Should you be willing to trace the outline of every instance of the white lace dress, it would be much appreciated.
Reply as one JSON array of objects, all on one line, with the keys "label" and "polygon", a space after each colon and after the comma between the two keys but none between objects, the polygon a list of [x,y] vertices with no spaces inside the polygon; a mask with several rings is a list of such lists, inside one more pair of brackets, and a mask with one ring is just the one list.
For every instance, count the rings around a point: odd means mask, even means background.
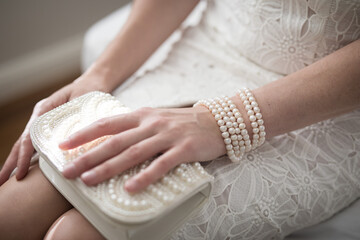
[{"label": "white lace dress", "polygon": [[[173,44],[171,50],[160,65],[144,68],[149,70],[131,79],[114,93],[130,107],[149,106],[179,106],[193,103],[199,99],[226,94],[234,94],[234,90],[243,87],[256,88],[302,68],[310,64],[353,41],[360,38],[360,0],[299,0],[295,1],[277,0],[215,0],[208,2],[198,24],[183,30],[181,39]],[[208,204],[173,236],[173,239],[280,239],[296,230],[324,221],[360,197],[360,109],[353,112],[306,127],[271,139],[258,149],[247,154],[239,164],[233,164],[225,157],[214,160],[205,169],[215,177],[214,187]]]}]

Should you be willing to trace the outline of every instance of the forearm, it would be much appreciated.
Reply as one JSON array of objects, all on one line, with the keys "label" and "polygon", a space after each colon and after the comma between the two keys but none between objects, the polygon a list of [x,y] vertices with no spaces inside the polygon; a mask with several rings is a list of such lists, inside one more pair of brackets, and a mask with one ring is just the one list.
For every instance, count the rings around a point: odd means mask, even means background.
[{"label": "forearm", "polygon": [[[268,138],[298,129],[306,126],[350,111],[360,107],[360,39],[333,53],[319,61],[299,71],[266,85],[254,90],[253,91],[261,110],[265,123]],[[236,97],[234,98],[240,110],[246,115],[239,99]],[[251,127],[247,130],[251,131]]]},{"label": "forearm", "polygon": [[89,71],[94,72],[102,76],[105,84],[112,90],[119,85],[136,71],[166,39],[170,35],[174,32],[197,4],[199,0],[186,0],[182,1],[172,0],[138,0],[133,3],[131,15],[120,32],[110,44],[99,58],[91,67]]}]

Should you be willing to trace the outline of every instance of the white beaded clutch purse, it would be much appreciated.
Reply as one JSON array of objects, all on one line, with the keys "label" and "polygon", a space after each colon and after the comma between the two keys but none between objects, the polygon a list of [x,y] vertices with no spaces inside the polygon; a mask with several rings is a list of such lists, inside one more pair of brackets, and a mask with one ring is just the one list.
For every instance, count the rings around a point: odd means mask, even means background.
[{"label": "white beaded clutch purse", "polygon": [[105,238],[110,239],[162,239],[166,238],[179,227],[197,210],[204,204],[210,194],[213,177],[206,173],[199,163],[182,164],[174,169],[157,182],[151,185],[144,191],[131,195],[123,189],[124,182],[149,164],[150,160],[140,165],[134,167],[96,186],[90,187],[86,186],[80,179],[70,180],[64,178],[61,173],[65,164],[84,152],[106,140],[109,136],[100,138],[70,151],[63,151],[58,148],[58,143],[69,135],[101,118],[117,114],[123,114],[131,111],[110,94],[99,92],[91,92],[73,100],[48,112],[37,119],[32,126],[30,131],[33,144],[40,156],[39,165],[44,174],[49,180],[67,199],[76,209],[82,213]]}]

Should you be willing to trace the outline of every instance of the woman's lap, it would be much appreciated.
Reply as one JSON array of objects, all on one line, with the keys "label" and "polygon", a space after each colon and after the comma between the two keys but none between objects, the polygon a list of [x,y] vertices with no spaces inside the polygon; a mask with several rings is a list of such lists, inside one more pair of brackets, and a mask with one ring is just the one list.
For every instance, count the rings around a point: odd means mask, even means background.
[{"label": "woman's lap", "polygon": [[281,238],[299,229],[319,223],[327,219],[347,206],[360,196],[360,177],[359,173],[360,165],[360,144],[359,140],[360,130],[360,109],[351,113],[301,129],[297,131],[274,138],[264,144],[261,148],[245,155],[244,159],[238,164],[233,164],[225,157],[212,162],[206,168],[215,178],[213,191],[208,204],[178,232],[174,239],[221,238],[268,239],[272,237]]},{"label": "woman's lap", "polygon": [[23,180],[18,181],[13,177],[0,187],[0,239],[40,239],[44,237],[48,229],[57,218],[65,212],[72,208],[71,204],[67,202],[65,198],[55,189],[43,175],[37,165],[36,165],[30,169],[28,174]]},{"label": "woman's lap", "polygon": [[[314,125],[286,135],[280,136],[269,141],[260,149],[246,155],[243,161],[239,164],[232,164],[225,158],[214,161],[207,165],[206,169],[215,176],[214,190],[208,204],[198,215],[194,217],[176,234],[180,239],[203,238],[209,238],[219,236],[248,237],[257,235],[259,239],[269,236],[282,237],[296,230],[325,220],[349,204],[359,196],[359,187],[356,183],[360,167],[359,158],[360,141],[356,140],[360,133],[360,127],[358,121],[360,117],[360,111],[356,111],[332,120]],[[63,232],[74,234],[94,231],[94,238],[98,234],[80,214],[74,210],[70,210],[72,207],[46,179],[42,174],[39,168],[35,165],[30,171],[27,177],[21,181],[17,181],[13,178],[0,187],[0,238],[21,238],[22,234],[36,238],[42,238],[50,228],[54,235],[48,235],[48,239],[55,239],[56,234]],[[79,232],[64,231],[73,221],[77,222]]]}]

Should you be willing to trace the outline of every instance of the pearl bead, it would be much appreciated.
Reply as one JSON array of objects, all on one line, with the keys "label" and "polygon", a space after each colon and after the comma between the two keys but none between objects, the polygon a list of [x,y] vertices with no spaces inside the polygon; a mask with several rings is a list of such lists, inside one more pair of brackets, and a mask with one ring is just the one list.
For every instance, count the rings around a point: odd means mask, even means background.
[{"label": "pearl bead", "polygon": [[228,138],[230,134],[227,132],[222,132],[222,137],[224,138]]},{"label": "pearl bead", "polygon": [[249,119],[252,123],[253,122],[256,120],[256,116],[252,115],[250,117],[249,115]]},{"label": "pearl bead", "polygon": [[228,131],[230,134],[235,134],[235,129],[233,128],[229,128]]},{"label": "pearl bead", "polygon": [[236,140],[232,141],[232,143],[234,146],[238,146],[239,144],[240,143]]},{"label": "pearl bead", "polygon": [[254,107],[258,107],[258,106],[257,102],[253,101],[252,103],[251,101],[251,105]]},{"label": "pearl bead", "polygon": [[247,131],[246,129],[242,129],[241,131],[241,135],[243,135],[243,136],[249,133]]},{"label": "pearl bead", "polygon": [[141,200],[140,202],[140,206],[143,208],[145,208],[148,204],[146,200]]},{"label": "pearl bead", "polygon": [[254,128],[258,127],[258,123],[256,122],[251,122],[251,126]]},{"label": "pearl bead", "polygon": [[224,107],[224,111],[227,112],[231,111],[230,110],[230,108],[228,107]]},{"label": "pearl bead", "polygon": [[241,117],[241,114],[238,112],[236,112],[234,116],[237,118]]},{"label": "pearl bead", "polygon": [[251,103],[247,100],[246,100],[244,101],[243,102],[243,103],[245,106],[250,104]]},{"label": "pearl bead", "polygon": [[259,139],[260,135],[259,137],[259,134],[253,134],[253,139]]},{"label": "pearl bead", "polygon": [[260,112],[260,108],[258,107],[254,107],[254,109],[253,109],[255,113],[259,113]]},{"label": "pearl bead", "polygon": [[240,123],[239,126],[240,129],[245,129],[246,126],[245,123]]},{"label": "pearl bead", "polygon": [[126,199],[124,202],[124,204],[123,204],[125,208],[129,209],[130,205],[130,200]]},{"label": "pearl bead", "polygon": [[175,173],[175,174],[179,175],[183,173],[183,170],[180,168],[176,168]]},{"label": "pearl bead", "polygon": [[265,137],[266,133],[265,132],[261,132],[259,133],[260,137]]},{"label": "pearl bead", "polygon": [[252,108],[252,106],[248,104],[248,105],[245,106],[246,111],[247,110],[251,110]]},{"label": "pearl bead", "polygon": [[233,113],[229,111],[228,113],[227,111],[227,115],[228,117],[232,117],[234,114]]},{"label": "pearl bead", "polygon": [[220,114],[216,114],[215,116],[215,120],[218,120],[216,121],[221,120],[221,118],[222,118]]},{"label": "pearl bead", "polygon": [[236,134],[240,134],[241,131],[240,128],[235,128],[235,132]]},{"label": "pearl bead", "polygon": [[257,123],[260,125],[263,125],[264,123],[263,119],[259,119],[258,121],[257,119]]},{"label": "pearl bead", "polygon": [[262,114],[260,113],[256,113],[256,115],[255,115],[257,119],[261,119],[262,118]]},{"label": "pearl bead", "polygon": [[249,140],[249,135],[247,134],[243,136],[244,141],[245,140]]},{"label": "pearl bead", "polygon": [[240,123],[238,124],[243,123],[243,121],[244,121],[242,117],[238,117],[240,118],[237,118],[237,123]]},{"label": "pearl bead", "polygon": [[259,128],[253,128],[252,132],[253,130],[253,134],[254,132],[255,134],[259,133]]},{"label": "pearl bead", "polygon": [[121,205],[122,205],[124,201],[123,198],[119,197],[117,200],[117,203]]},{"label": "pearl bead", "polygon": [[220,129],[221,132],[226,132],[227,131],[227,127],[225,126],[221,126]]},{"label": "pearl bead", "polygon": [[254,115],[255,114],[253,110],[250,110],[246,113],[250,116],[251,115]]},{"label": "pearl bead", "polygon": [[240,125],[236,122],[233,122],[232,125],[235,129],[236,128]]},{"label": "pearl bead", "polygon": [[260,128],[259,129],[260,131],[264,131],[265,129],[266,128],[262,125],[258,127]]},{"label": "pearl bead", "polygon": [[233,148],[234,147],[230,144],[227,144],[226,147],[227,150],[232,150]]},{"label": "pearl bead", "polygon": [[232,122],[236,122],[236,118],[232,116],[231,118],[230,116],[230,121]]},{"label": "pearl bead", "polygon": [[221,126],[225,125],[225,122],[222,120],[218,120],[217,123],[220,127]]},{"label": "pearl bead", "polygon": [[230,104],[229,108],[232,110],[236,108],[236,105],[234,104]]},{"label": "pearl bead", "polygon": [[229,122],[230,120],[230,118],[226,116],[222,119],[226,122]]},{"label": "pearl bead", "polygon": [[224,143],[227,144],[231,144],[231,139],[230,138],[226,138],[225,140],[224,138]]},{"label": "pearl bead", "polygon": [[242,135],[237,135],[237,140],[239,141],[243,139]]},{"label": "pearl bead", "polygon": [[232,128],[233,125],[232,122],[227,122],[226,125],[226,127],[231,128]]}]

